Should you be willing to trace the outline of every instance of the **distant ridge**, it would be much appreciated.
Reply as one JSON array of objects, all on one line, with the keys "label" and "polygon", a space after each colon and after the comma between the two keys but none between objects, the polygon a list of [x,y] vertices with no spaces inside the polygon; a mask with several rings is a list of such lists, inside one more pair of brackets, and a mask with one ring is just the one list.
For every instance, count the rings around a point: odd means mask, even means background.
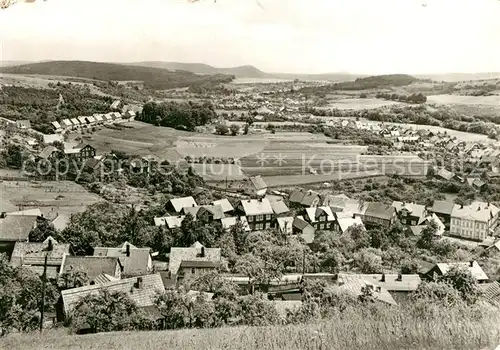
[{"label": "distant ridge", "polygon": [[500,72],[483,72],[479,73],[455,73],[433,74],[428,74],[416,75],[414,76],[423,79],[430,79],[434,81],[456,82],[463,81],[478,80],[482,80],[495,79],[500,78]]}]

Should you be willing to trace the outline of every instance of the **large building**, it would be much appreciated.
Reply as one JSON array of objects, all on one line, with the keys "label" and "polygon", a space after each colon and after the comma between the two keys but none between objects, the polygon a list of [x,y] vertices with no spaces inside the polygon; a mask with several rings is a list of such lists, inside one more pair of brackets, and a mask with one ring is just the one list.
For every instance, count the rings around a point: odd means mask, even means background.
[{"label": "large building", "polygon": [[459,205],[455,205],[451,213],[450,226],[450,235],[479,241],[483,241],[488,236],[493,234],[498,224],[499,208],[489,203],[474,201],[469,206]]}]

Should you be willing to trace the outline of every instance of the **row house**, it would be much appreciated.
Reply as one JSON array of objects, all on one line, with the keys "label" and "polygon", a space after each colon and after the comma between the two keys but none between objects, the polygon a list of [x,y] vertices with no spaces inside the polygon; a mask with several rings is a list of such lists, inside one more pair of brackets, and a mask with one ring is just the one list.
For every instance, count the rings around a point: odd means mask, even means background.
[{"label": "row house", "polygon": [[450,226],[450,235],[480,241],[482,241],[494,233],[498,223],[498,218],[500,209],[493,204],[476,201],[467,206],[455,204],[451,213]]}]

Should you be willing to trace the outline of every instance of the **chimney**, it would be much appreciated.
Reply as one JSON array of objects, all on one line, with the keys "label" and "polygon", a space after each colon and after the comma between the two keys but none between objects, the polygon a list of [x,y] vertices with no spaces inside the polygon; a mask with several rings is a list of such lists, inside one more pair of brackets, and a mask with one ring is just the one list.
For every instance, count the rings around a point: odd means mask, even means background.
[{"label": "chimney", "polygon": [[470,267],[473,267],[474,263],[474,262],[472,259],[469,263]]},{"label": "chimney", "polygon": [[462,203],[461,205],[461,209],[463,209],[464,205]]},{"label": "chimney", "polygon": [[385,273],[383,273],[381,278],[381,282],[385,282],[386,280],[386,278]]},{"label": "chimney", "polygon": [[201,257],[205,257],[205,247],[201,247]]},{"label": "chimney", "polygon": [[398,273],[398,277],[397,277],[396,281],[401,282],[402,280],[402,274],[400,273]]},{"label": "chimney", "polygon": [[192,207],[195,207],[197,205],[193,204],[192,203]]},{"label": "chimney", "polygon": [[376,286],[376,292],[380,293],[381,291],[381,286]]},{"label": "chimney", "polygon": [[138,277],[137,279],[136,286],[137,289],[142,289],[143,285],[143,281],[142,277]]},{"label": "chimney", "polygon": [[52,239],[49,238],[48,241],[48,246],[47,250],[50,251],[54,250],[53,249],[53,243]]},{"label": "chimney", "polygon": [[0,217],[0,218],[4,219],[2,218],[6,218],[7,214],[6,212],[1,212]]},{"label": "chimney", "polygon": [[130,257],[130,244],[127,243],[126,246],[126,256],[129,257]]}]

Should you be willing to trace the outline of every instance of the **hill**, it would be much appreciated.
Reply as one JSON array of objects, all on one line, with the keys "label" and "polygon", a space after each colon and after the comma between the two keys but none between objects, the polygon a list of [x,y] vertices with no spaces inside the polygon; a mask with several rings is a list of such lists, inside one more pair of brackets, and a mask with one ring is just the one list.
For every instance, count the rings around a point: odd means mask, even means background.
[{"label": "hill", "polygon": [[183,71],[171,71],[166,69],[150,67],[133,66],[118,64],[94,62],[82,61],[48,61],[17,66],[0,68],[0,72],[12,74],[21,74],[26,75],[31,74],[57,76],[67,76],[92,79],[106,81],[143,81],[146,87],[157,90],[211,84],[226,83],[233,80],[234,76],[221,74],[211,75],[198,75],[191,72]]},{"label": "hill", "polygon": [[486,72],[482,73],[448,73],[438,74],[416,75],[416,77],[423,79],[430,79],[434,81],[456,82],[465,81],[484,80],[495,79],[500,78],[500,72]]},{"label": "hill", "polygon": [[292,80],[296,79],[303,80],[332,81],[350,81],[362,76],[348,73],[335,73],[313,74],[276,73],[272,73],[264,72],[257,68],[251,65],[247,65],[227,68],[220,68],[202,63],[188,63],[174,62],[152,61],[148,61],[142,62],[125,63],[128,65],[175,70],[183,70],[198,74],[224,74],[233,75],[238,78],[251,78],[274,79],[281,79]]}]

